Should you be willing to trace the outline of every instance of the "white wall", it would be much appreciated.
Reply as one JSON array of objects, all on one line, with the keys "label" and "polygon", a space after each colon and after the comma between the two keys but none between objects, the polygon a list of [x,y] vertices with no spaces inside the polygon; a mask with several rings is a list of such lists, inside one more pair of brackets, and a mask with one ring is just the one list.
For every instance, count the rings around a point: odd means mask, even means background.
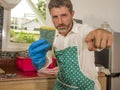
[{"label": "white wall", "polygon": [[[120,33],[120,17],[119,19],[120,13],[120,0],[70,0],[72,1],[75,12],[75,16],[74,17],[78,19],[82,19],[84,24],[85,23],[86,23],[91,25],[95,27],[99,27],[104,21],[107,21],[111,26],[114,31],[119,31]],[[52,25],[51,22],[51,20],[49,14],[46,15],[48,15],[47,19],[47,23],[48,25]]]},{"label": "white wall", "polygon": [[105,21],[107,21],[111,26],[114,31],[120,31],[120,17],[119,19],[120,13],[120,0],[74,0],[74,1],[72,0],[74,8],[76,13],[75,17],[78,18],[82,19],[84,23],[87,23],[96,27],[99,27],[101,23],[102,24]]}]

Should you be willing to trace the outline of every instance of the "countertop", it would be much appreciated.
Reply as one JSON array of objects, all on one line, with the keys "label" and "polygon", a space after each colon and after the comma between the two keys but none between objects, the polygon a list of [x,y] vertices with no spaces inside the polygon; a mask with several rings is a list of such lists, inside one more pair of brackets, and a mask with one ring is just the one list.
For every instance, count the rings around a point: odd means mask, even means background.
[{"label": "countertop", "polygon": [[[7,81],[16,80],[20,80],[33,79],[54,79],[57,77],[55,75],[41,74],[38,75],[37,71],[20,71],[19,69],[12,67],[7,68],[9,67],[2,67],[2,68],[5,72],[5,74],[12,74],[16,76],[12,77],[8,78],[10,77],[6,78],[0,79],[0,81]],[[99,77],[103,77],[106,75],[104,73],[100,72],[99,73]]]},{"label": "countertop", "polygon": [[37,71],[29,71],[23,72],[25,71],[20,71],[20,70],[14,67],[0,67],[5,71],[5,73],[0,75],[15,75],[12,77],[4,78],[0,78],[0,81],[9,81],[13,80],[11,81],[16,80],[25,80],[38,79],[54,79],[57,77],[53,75],[43,74],[39,74],[38,76]]},{"label": "countertop", "polygon": [[[53,90],[55,82],[56,76],[52,75],[44,74],[39,74],[38,76],[37,71],[28,71],[24,72],[19,70],[13,62],[8,60],[7,62],[2,61],[1,63],[0,61],[0,68],[4,70],[5,72],[4,74],[0,74],[0,76],[3,75],[10,74],[14,75],[13,77],[3,78],[0,77],[0,89],[3,90],[9,90],[7,89],[12,90],[39,90],[41,88],[44,90]],[[105,73],[101,72],[99,72],[98,77],[99,80],[102,88],[102,90],[106,90],[106,82]]]},{"label": "countertop", "polygon": [[[38,76],[37,71],[29,71],[23,72],[25,71],[20,71],[16,66],[14,62],[14,60],[10,60],[12,61],[8,60],[9,61],[6,60],[8,62],[4,62],[4,59],[1,63],[0,61],[0,68],[4,70],[6,75],[7,73],[9,75],[10,74],[14,75],[14,77],[6,78],[1,78],[0,76],[0,81],[4,81],[19,80],[24,80],[28,79],[26,80],[39,79],[55,79],[56,77],[57,76],[45,74],[39,74]],[[99,72],[98,76],[99,74],[99,77],[104,77],[105,75],[105,73]],[[0,75],[1,77],[1,73]]]}]

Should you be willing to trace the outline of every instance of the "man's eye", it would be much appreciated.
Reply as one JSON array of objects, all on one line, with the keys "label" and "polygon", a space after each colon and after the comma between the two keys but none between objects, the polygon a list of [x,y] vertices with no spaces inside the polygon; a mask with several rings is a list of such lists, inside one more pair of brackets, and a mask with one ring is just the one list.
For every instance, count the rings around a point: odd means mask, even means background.
[{"label": "man's eye", "polygon": [[68,15],[64,14],[63,13],[62,17],[66,17]]},{"label": "man's eye", "polygon": [[58,17],[56,16],[51,17],[54,19],[55,19]]}]

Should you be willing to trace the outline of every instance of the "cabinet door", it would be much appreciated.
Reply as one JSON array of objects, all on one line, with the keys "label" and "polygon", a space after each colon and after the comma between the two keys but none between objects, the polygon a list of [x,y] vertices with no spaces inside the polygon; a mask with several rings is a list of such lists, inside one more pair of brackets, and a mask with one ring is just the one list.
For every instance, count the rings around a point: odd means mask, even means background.
[{"label": "cabinet door", "polygon": [[106,90],[106,77],[104,76],[99,76],[98,78],[101,85],[101,90]]},{"label": "cabinet door", "polygon": [[37,79],[39,80],[26,80],[20,81],[22,80],[18,81],[14,81],[4,82],[0,82],[0,90],[42,90],[40,89],[45,90],[54,90],[55,80],[56,79],[41,79],[43,80],[39,79],[41,80]]}]

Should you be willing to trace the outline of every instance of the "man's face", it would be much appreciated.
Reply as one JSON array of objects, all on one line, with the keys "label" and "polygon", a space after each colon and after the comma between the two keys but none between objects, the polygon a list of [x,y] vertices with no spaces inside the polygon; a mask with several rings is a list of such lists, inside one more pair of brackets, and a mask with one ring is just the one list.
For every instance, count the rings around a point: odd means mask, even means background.
[{"label": "man's face", "polygon": [[50,12],[54,26],[56,27],[60,34],[66,36],[64,35],[68,35],[66,34],[71,30],[72,26],[72,20],[74,13],[73,11],[71,14],[67,7],[62,6],[58,8],[52,8],[50,11]]}]

